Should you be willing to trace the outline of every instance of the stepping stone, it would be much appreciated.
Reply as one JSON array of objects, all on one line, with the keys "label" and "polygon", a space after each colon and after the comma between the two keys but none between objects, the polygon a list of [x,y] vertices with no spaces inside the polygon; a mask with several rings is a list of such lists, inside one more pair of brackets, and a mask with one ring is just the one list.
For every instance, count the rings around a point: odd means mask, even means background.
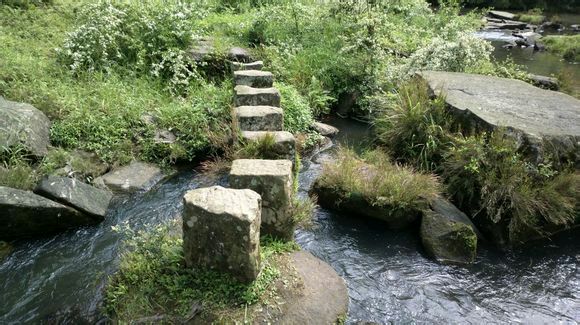
[{"label": "stepping stone", "polygon": [[128,165],[112,171],[96,179],[95,183],[101,183],[101,182],[114,192],[128,192],[145,191],[149,189],[164,177],[164,175],[160,168],[154,165],[142,162],[135,161]]},{"label": "stepping stone", "polygon": [[267,88],[272,87],[274,79],[274,75],[270,72],[257,70],[245,70],[241,71],[234,71],[234,80],[236,85],[243,85],[251,87],[260,88]]},{"label": "stepping stone", "polygon": [[260,195],[250,189],[227,189],[220,186],[191,190],[184,195],[183,230],[183,247],[186,266],[195,269],[210,269],[229,274],[244,283],[250,283],[256,279],[260,271],[260,230],[262,201]]},{"label": "stepping stone", "polygon": [[295,153],[295,147],[296,143],[295,138],[290,132],[284,131],[277,131],[273,132],[265,131],[242,131],[241,134],[242,140],[247,143],[253,141],[257,141],[265,137],[269,134],[273,136],[275,143],[272,149],[277,156],[281,158],[291,159],[293,162]]},{"label": "stepping stone", "polygon": [[276,131],[283,130],[283,111],[280,107],[262,106],[243,106],[234,108],[239,129],[243,131]]},{"label": "stepping stone", "polygon": [[230,186],[234,188],[245,189],[250,189],[261,195],[262,199],[262,217],[261,230],[262,234],[269,234],[276,237],[287,240],[292,239],[295,227],[290,210],[290,205],[292,197],[292,161],[286,160],[238,159],[233,162],[229,176]]},{"label": "stepping stone", "polygon": [[232,71],[249,70],[262,70],[263,66],[263,61],[254,61],[256,62],[249,63],[235,62],[231,62]]},{"label": "stepping stone", "polygon": [[235,96],[234,103],[236,107],[243,106],[271,106],[280,107],[280,102],[281,98],[280,93],[276,88],[254,88],[242,85],[235,86]]}]

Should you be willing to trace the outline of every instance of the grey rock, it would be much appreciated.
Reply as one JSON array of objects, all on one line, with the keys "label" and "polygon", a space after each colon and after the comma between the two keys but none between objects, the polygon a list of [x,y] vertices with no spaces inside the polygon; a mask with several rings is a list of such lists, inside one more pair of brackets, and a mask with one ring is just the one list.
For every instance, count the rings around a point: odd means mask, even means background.
[{"label": "grey rock", "polygon": [[334,269],[324,262],[307,252],[300,251],[291,254],[291,258],[298,275],[302,278],[304,287],[303,295],[289,301],[278,324],[337,324],[339,319],[347,314],[349,301],[348,296],[348,292],[344,280],[338,275]]},{"label": "grey rock", "polygon": [[281,98],[280,93],[276,88],[256,88],[240,85],[235,87],[235,97],[234,102],[235,106],[269,106],[280,107],[280,102]]},{"label": "grey rock", "polygon": [[580,24],[574,24],[570,26],[571,29],[576,32],[580,31]]},{"label": "grey rock", "polygon": [[292,197],[292,162],[288,160],[241,159],[233,161],[229,177],[230,186],[233,188],[244,189],[250,189],[261,195],[262,199],[262,211],[261,234],[269,234],[282,239],[289,240],[293,238],[293,234],[296,226],[292,218],[290,211],[290,205]]},{"label": "grey rock", "polygon": [[[115,192],[127,192],[144,191],[149,189],[157,182],[163,178],[163,173],[159,168],[153,165],[141,162],[133,161],[131,164],[112,171],[102,176],[101,178],[104,184],[110,189]],[[97,183],[101,181],[96,181]]]},{"label": "grey rock", "polygon": [[556,78],[538,75],[530,74],[529,76],[535,86],[545,89],[552,90],[559,90],[560,86],[559,80]]},{"label": "grey rock", "polygon": [[516,21],[507,20],[505,21],[499,22],[495,22],[491,21],[487,23],[486,28],[487,29],[492,29],[513,30],[523,30],[529,27],[528,23]]},{"label": "grey rock", "polygon": [[280,107],[262,106],[242,106],[234,108],[239,129],[243,131],[278,131],[283,130],[284,122],[283,111]]},{"label": "grey rock", "polygon": [[336,127],[326,124],[318,122],[313,123],[313,128],[319,133],[324,136],[332,137],[339,133],[339,131]]},{"label": "grey rock", "polygon": [[279,158],[284,158],[289,159],[293,161],[296,151],[296,141],[294,136],[290,132],[284,131],[276,131],[272,132],[268,131],[242,131],[241,133],[242,141],[247,142],[257,141],[269,135],[273,136],[275,143],[272,149],[273,151],[273,155]]},{"label": "grey rock", "polygon": [[51,123],[44,113],[29,104],[9,101],[0,96],[0,147],[11,147],[21,145],[25,148],[32,154],[38,157],[45,156],[48,152]]},{"label": "grey rock", "polygon": [[483,239],[482,235],[468,216],[457,208],[457,207],[447,200],[442,198],[435,198],[430,203],[430,207],[432,211],[443,216],[448,219],[452,221],[462,223],[467,225],[472,228],[472,229],[479,239]]},{"label": "grey rock", "polygon": [[50,176],[42,180],[35,189],[34,192],[39,195],[58,202],[73,208],[90,216],[99,221],[103,220],[106,214],[112,195],[107,191],[99,189],[74,179],[63,177]]},{"label": "grey rock", "polygon": [[514,20],[516,17],[516,15],[508,12],[495,10],[491,10],[489,13],[490,16],[496,18],[501,19]]},{"label": "grey rock", "polygon": [[501,127],[506,127],[527,153],[537,162],[541,162],[542,152],[548,148],[565,161],[580,163],[580,101],[568,95],[562,93],[540,89],[522,81],[488,76],[446,72],[434,72],[430,71],[419,74],[427,81],[432,94],[443,96],[455,118],[468,129],[473,128],[492,130]]},{"label": "grey rock", "polygon": [[233,61],[242,62],[248,63],[253,61],[250,52],[246,49],[238,47],[234,47],[229,50],[228,55],[229,59]]},{"label": "grey rock", "polygon": [[274,81],[274,77],[271,72],[256,70],[242,70],[234,72],[234,81],[236,85],[243,85],[251,87],[260,88],[267,88],[272,87]]},{"label": "grey rock", "polygon": [[249,63],[237,62],[231,62],[231,65],[232,71],[253,70],[262,70],[264,65],[262,61],[257,61]]},{"label": "grey rock", "polygon": [[205,38],[198,41],[197,45],[190,50],[190,54],[194,61],[198,62],[202,62],[212,58],[215,54],[215,49],[213,39],[209,38]]},{"label": "grey rock", "polygon": [[44,236],[63,231],[67,229],[96,224],[95,219],[81,213],[71,208],[30,192],[4,187],[0,187],[0,239],[8,240]]},{"label": "grey rock", "polygon": [[167,130],[156,130],[155,133],[154,138],[154,142],[160,144],[172,144],[176,142],[177,141],[177,137],[171,131]]},{"label": "grey rock", "polygon": [[256,279],[260,271],[260,243],[261,199],[259,194],[247,189],[236,190],[215,186],[214,187],[198,189],[187,192],[184,197],[183,230],[183,245],[186,265],[191,268],[213,269],[224,273],[228,273],[243,283],[250,283]]}]

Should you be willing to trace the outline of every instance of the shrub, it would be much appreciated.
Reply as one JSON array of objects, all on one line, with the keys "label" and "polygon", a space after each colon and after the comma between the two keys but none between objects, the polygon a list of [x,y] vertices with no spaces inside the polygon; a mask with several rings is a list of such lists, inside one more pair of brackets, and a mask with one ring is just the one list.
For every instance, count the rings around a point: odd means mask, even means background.
[{"label": "shrub", "polygon": [[560,54],[565,60],[573,62],[580,62],[580,35],[565,36],[553,35],[543,37],[542,41],[545,43],[548,50]]},{"label": "shrub", "polygon": [[416,166],[421,170],[436,171],[442,159],[442,155],[451,140],[448,132],[451,127],[445,108],[445,103],[442,98],[430,99],[427,83],[421,79],[417,78],[400,86],[394,98],[389,98],[383,101],[380,113],[375,121],[375,130],[379,143],[387,145],[392,156],[406,163]]},{"label": "shrub", "polygon": [[38,6],[48,5],[53,4],[54,0],[2,0],[1,2],[0,0],[0,5],[5,5],[10,7],[26,9],[31,8]]},{"label": "shrub", "polygon": [[279,83],[275,86],[279,89],[281,96],[281,106],[284,112],[284,126],[285,130],[294,133],[304,133],[308,131],[314,122],[313,112],[307,101],[293,86],[282,83]]},{"label": "shrub", "polygon": [[556,172],[548,165],[535,166],[528,164],[518,150],[518,146],[512,138],[504,132],[499,131],[489,134],[457,139],[457,143],[445,156],[443,177],[448,185],[449,192],[460,206],[471,214],[477,221],[479,217],[493,224],[507,224],[508,244],[515,244],[532,239],[529,236],[539,236],[547,234],[547,230],[554,226],[564,227],[573,223],[580,203],[580,173]]}]

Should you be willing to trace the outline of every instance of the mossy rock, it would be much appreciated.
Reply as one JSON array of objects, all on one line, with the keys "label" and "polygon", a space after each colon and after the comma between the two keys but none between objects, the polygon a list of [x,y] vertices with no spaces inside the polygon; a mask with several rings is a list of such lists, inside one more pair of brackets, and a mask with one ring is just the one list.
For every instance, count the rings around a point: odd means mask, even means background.
[{"label": "mossy rock", "polygon": [[339,188],[328,186],[319,180],[315,182],[311,192],[318,197],[318,202],[322,207],[342,213],[346,213],[350,215],[366,217],[380,220],[385,222],[388,228],[393,229],[401,229],[406,228],[418,221],[422,211],[415,209],[398,209],[391,206],[385,206],[373,205],[365,196],[360,193],[347,193]]},{"label": "mossy rock", "polygon": [[477,244],[477,236],[472,227],[468,224],[451,220],[442,215],[432,211],[426,211],[423,216],[420,230],[423,245],[426,251],[438,261],[443,263],[458,264],[469,264],[474,262],[476,256]]}]

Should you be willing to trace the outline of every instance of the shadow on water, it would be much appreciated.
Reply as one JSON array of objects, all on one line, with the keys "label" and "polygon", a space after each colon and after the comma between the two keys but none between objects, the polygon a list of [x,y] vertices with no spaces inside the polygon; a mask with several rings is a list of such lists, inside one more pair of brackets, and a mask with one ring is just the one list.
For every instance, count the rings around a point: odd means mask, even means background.
[{"label": "shadow on water", "polygon": [[[416,232],[394,232],[388,230],[380,223],[369,220],[361,220],[355,216],[341,216],[319,208],[315,216],[315,228],[297,231],[297,241],[302,247],[328,263],[344,278],[349,288],[350,310],[347,322],[372,321],[379,323],[480,323],[495,322],[556,323],[574,324],[580,317],[580,257],[578,232],[565,234],[547,244],[542,244],[531,250],[503,254],[484,248],[480,250],[476,265],[469,268],[439,265],[424,255]],[[0,292],[0,324],[47,321],[74,324],[96,321],[102,299],[101,293],[108,275],[114,272],[118,266],[122,235],[112,231],[110,227],[125,223],[135,229],[151,228],[180,216],[183,194],[190,189],[224,183],[224,178],[217,179],[187,170],[167,180],[150,192],[122,199],[115,204],[105,222],[97,227],[68,232],[52,238],[17,243],[15,252],[0,266],[0,278],[2,285]],[[338,126],[342,132],[336,142],[354,145],[365,144],[369,136],[368,126],[345,120],[331,120],[326,122]],[[309,187],[322,170],[316,156],[312,161],[306,160],[300,176],[300,195],[306,195]]]}]

